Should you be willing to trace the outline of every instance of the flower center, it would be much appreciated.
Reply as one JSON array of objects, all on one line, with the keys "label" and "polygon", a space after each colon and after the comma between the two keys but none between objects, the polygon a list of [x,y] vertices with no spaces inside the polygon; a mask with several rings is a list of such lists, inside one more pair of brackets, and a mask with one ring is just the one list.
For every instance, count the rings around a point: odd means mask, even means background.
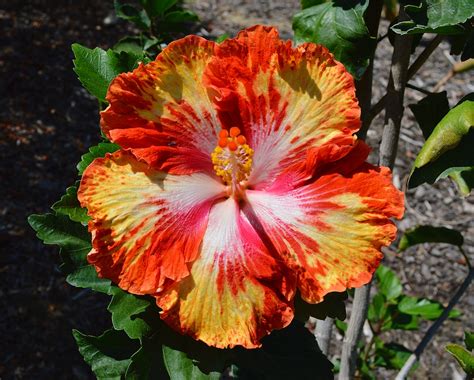
[{"label": "flower center", "polygon": [[246,139],[241,133],[240,128],[233,127],[228,130],[224,129],[220,131],[218,144],[211,155],[213,166],[216,173],[227,185],[231,186],[232,193],[238,193],[243,186],[243,182],[247,180],[251,170],[253,151],[246,143]]}]

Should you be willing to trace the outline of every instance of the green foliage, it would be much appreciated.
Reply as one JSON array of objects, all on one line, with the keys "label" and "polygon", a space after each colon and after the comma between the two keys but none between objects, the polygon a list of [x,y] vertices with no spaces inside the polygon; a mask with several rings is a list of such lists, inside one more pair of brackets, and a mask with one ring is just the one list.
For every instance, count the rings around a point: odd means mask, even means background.
[{"label": "green foliage", "polygon": [[403,251],[412,246],[424,243],[445,243],[458,246],[462,246],[464,241],[462,234],[459,231],[444,227],[436,227],[428,225],[420,225],[422,226],[417,226],[405,231],[399,243],[398,250]]},{"label": "green foliage", "polygon": [[433,183],[439,179],[454,175],[463,194],[467,195],[474,184],[473,178],[474,156],[472,153],[472,146],[474,146],[474,102],[469,96],[462,100],[459,104],[448,112],[436,126],[426,141],[426,142],[416,158],[409,181],[409,187],[413,188],[425,182],[429,183]]},{"label": "green foliage", "polygon": [[189,379],[202,380],[217,380],[220,378],[221,374],[217,372],[212,372],[208,374],[203,373],[184,352],[170,348],[164,345],[163,344],[162,349],[164,362],[170,376],[170,380],[185,380]]},{"label": "green foliage", "polygon": [[465,333],[465,337],[464,342],[468,350],[473,351],[474,349],[474,332],[470,332],[466,331]]},{"label": "green foliage", "polygon": [[37,233],[37,237],[42,240],[44,244],[48,244],[57,245],[66,250],[77,253],[86,253],[90,250],[91,246],[90,242],[91,238],[89,233],[85,227],[80,224],[72,222],[68,217],[60,214],[56,215],[52,214],[47,214],[43,215],[33,215],[29,216],[28,221],[30,225]]},{"label": "green foliage", "polygon": [[60,200],[53,204],[52,209],[58,214],[67,215],[72,221],[81,223],[86,224],[90,218],[88,217],[87,213],[87,209],[81,207],[78,201],[77,196],[77,191],[79,184],[74,185],[66,189],[66,194],[62,196]]},{"label": "green foliage", "polygon": [[44,215],[31,215],[28,219],[29,224],[37,233],[38,238],[42,240],[45,244],[51,244],[58,245],[61,249],[61,257],[63,261],[61,269],[67,276],[66,281],[74,286],[84,288],[90,288],[98,292],[109,293],[110,281],[98,278],[97,274],[94,268],[87,263],[86,256],[91,249],[91,237],[86,227],[78,223],[75,223],[66,216],[61,214],[46,214]]},{"label": "green foliage", "polygon": [[114,0],[114,5],[116,14],[118,17],[131,22],[140,29],[144,30],[148,30],[151,26],[151,21],[146,11],[137,9],[137,8],[130,4],[125,3],[125,4],[121,3],[117,0]]},{"label": "green foliage", "polygon": [[376,361],[377,367],[383,367],[389,369],[394,369],[398,370],[401,369],[408,358],[412,353],[412,352],[402,345],[395,343],[389,343],[385,344],[380,339],[376,344],[376,348],[375,352],[377,363]]},{"label": "green foliage", "polygon": [[[376,379],[374,368],[381,367],[394,370],[400,370],[412,352],[405,347],[395,342],[386,342],[381,339],[383,333],[392,330],[418,330],[420,320],[433,320],[439,318],[444,310],[443,306],[438,302],[422,298],[413,297],[403,294],[401,283],[393,271],[382,265],[376,270],[375,283],[377,290],[369,305],[367,317],[373,336],[367,345],[360,344],[360,350],[358,362],[358,368],[363,379]],[[343,336],[346,332],[347,324],[336,320],[336,327]],[[460,311],[454,310],[449,315],[450,319],[460,316]]]},{"label": "green foliage", "polygon": [[130,340],[123,332],[112,330],[108,330],[98,337],[86,335],[76,330],[72,331],[80,352],[84,359],[91,367],[98,380],[118,380],[122,379],[131,361],[130,357],[138,348],[138,343]]},{"label": "green foliage", "polygon": [[297,43],[308,42],[312,42],[321,44],[325,46],[334,54],[335,58],[344,64],[347,69],[356,79],[360,79],[369,64],[370,58],[373,53],[375,45],[375,40],[370,36],[363,17],[369,1],[360,0],[358,1],[350,1],[334,0],[329,2],[323,2],[305,9],[295,15],[293,21],[293,28],[295,35],[295,40]]},{"label": "green foliage", "polygon": [[451,34],[460,34],[464,32],[465,28],[461,24],[465,22],[474,16],[474,8],[471,0],[459,0],[455,1],[437,0],[422,0],[419,5],[406,5],[405,10],[411,20],[396,23],[391,29],[398,34],[413,34],[426,33]]},{"label": "green foliage", "polygon": [[302,9],[304,9],[317,5],[322,4],[322,3],[330,1],[331,0],[301,0],[301,5]]},{"label": "green foliage", "polygon": [[124,52],[117,53],[110,49],[106,51],[100,48],[90,49],[76,43],[71,46],[75,57],[74,61],[74,70],[83,86],[94,96],[101,102],[106,102],[106,92],[112,80],[119,74],[123,72],[127,72],[133,70],[143,58],[143,55],[134,55]]},{"label": "green foliage", "polygon": [[171,8],[176,5],[178,1],[176,0],[141,0],[141,3],[150,17],[154,17],[162,15]]},{"label": "green foliage", "polygon": [[[129,337],[133,339],[140,339],[150,334],[153,328],[141,317],[148,309],[153,307],[154,301],[147,298],[135,296],[124,291],[114,286],[111,291],[113,295],[112,299],[108,307],[109,312],[112,314],[112,321],[113,325],[116,330],[124,330]],[[158,314],[158,309],[154,311]]]},{"label": "green foliage", "polygon": [[470,352],[463,347],[457,344],[447,344],[446,349],[458,362],[468,376],[474,376],[474,354]]},{"label": "green foliage", "polygon": [[119,146],[115,144],[111,143],[102,142],[95,146],[89,148],[89,152],[81,156],[81,161],[77,164],[77,168],[80,175],[82,175],[84,171],[90,164],[94,159],[98,158],[103,157],[108,153],[112,153],[118,150]]},{"label": "green foliage", "polygon": [[131,362],[127,369],[125,376],[125,380],[132,380],[169,379],[169,377],[163,361],[162,352],[162,346],[153,341],[143,341],[139,350],[130,357]]},{"label": "green foliage", "polygon": [[376,276],[378,283],[378,288],[380,293],[388,300],[393,300],[402,294],[402,287],[400,281],[394,272],[385,266],[381,265],[376,272]]}]

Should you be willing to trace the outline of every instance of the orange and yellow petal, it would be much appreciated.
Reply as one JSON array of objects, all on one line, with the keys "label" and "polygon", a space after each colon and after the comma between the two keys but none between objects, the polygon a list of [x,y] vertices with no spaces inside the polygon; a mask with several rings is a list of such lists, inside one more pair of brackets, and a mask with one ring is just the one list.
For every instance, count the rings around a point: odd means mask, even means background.
[{"label": "orange and yellow petal", "polygon": [[364,164],[350,174],[326,173],[310,184],[288,190],[285,186],[274,186],[272,191],[248,191],[249,207],[253,209],[280,255],[290,269],[294,270],[298,277],[298,286],[304,299],[311,303],[320,302],[327,293],[361,286],[369,282],[382,257],[381,247],[389,244],[395,239],[396,228],[389,218],[393,217],[401,218],[403,214],[403,194],[392,185],[390,171],[386,168],[377,168],[368,164]]},{"label": "orange and yellow petal", "polygon": [[284,268],[269,253],[259,236],[246,218],[241,212],[235,199],[230,198],[213,206],[199,256],[191,266],[191,275],[177,283],[161,294],[156,295],[157,303],[163,310],[161,317],[175,329],[215,347],[223,348],[241,345],[247,348],[260,347],[260,338],[276,329],[283,328],[291,322],[293,315],[291,302],[294,292],[294,280],[291,273],[285,274]]},{"label": "orange and yellow petal", "polygon": [[104,132],[111,141],[118,144],[123,148],[131,150],[134,155],[157,169],[176,174],[185,174],[212,169],[210,154],[215,147],[220,126],[215,109],[202,82],[203,73],[214,53],[215,43],[196,36],[189,36],[169,44],[160,54],[155,61],[145,65],[141,64],[137,69],[130,73],[121,74],[113,80],[107,94],[108,108],[101,113],[101,125]]},{"label": "orange and yellow petal", "polygon": [[[309,177],[312,173],[311,157],[318,156],[327,162],[341,158],[349,151],[355,140],[354,133],[360,128],[360,110],[355,94],[354,80],[341,64],[336,61],[325,47],[309,43],[293,48],[290,42],[281,41],[276,30],[270,27],[257,26],[240,32],[236,39],[226,40],[216,48],[216,56],[210,61],[205,73],[206,84],[212,89],[221,122],[226,127],[236,126],[241,129],[254,153],[252,174],[248,182],[261,189],[269,185],[284,170],[303,170]],[[321,155],[317,152],[328,145],[332,146],[330,153]]]},{"label": "orange and yellow petal", "polygon": [[104,158],[96,159],[84,172],[78,194],[81,205],[87,208],[92,220],[88,223],[92,236],[93,249],[88,256],[88,261],[95,266],[100,276],[112,280],[123,289],[135,294],[151,294],[161,291],[168,285],[189,275],[189,264],[196,258],[206,228],[209,211],[215,199],[222,195],[224,190],[223,186],[214,179],[202,173],[178,176],[154,170],[144,163],[140,162],[129,152],[119,151]]}]

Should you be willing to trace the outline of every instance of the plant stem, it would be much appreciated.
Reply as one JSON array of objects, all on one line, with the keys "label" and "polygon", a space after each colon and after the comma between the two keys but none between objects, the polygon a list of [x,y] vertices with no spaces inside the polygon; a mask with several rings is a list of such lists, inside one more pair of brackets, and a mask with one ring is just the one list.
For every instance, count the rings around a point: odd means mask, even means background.
[{"label": "plant stem", "polygon": [[[418,71],[437,47],[443,39],[443,36],[438,35],[432,39],[423,51],[417,58],[413,63],[408,70],[407,77],[407,81],[411,79]],[[371,123],[376,116],[385,108],[385,103],[387,99],[387,94],[385,94],[371,109],[367,114],[367,118],[364,122],[364,124],[367,124],[367,129],[369,128]]]},{"label": "plant stem", "polygon": [[411,35],[396,35],[394,43],[394,50],[392,60],[391,72],[388,86],[386,108],[385,126],[383,131],[379,157],[379,161],[381,165],[390,167],[392,170],[394,164],[397,151],[401,121],[404,109],[403,103],[405,88],[408,78],[408,68],[411,51],[411,47],[413,38]]},{"label": "plant stem", "polygon": [[341,380],[348,380],[352,379],[355,372],[357,360],[357,344],[361,336],[362,328],[366,318],[370,295],[371,283],[360,288],[356,289],[353,302],[353,307],[350,318],[348,328],[344,337],[339,378]]},{"label": "plant stem", "polygon": [[[371,56],[369,65],[361,79],[356,84],[356,90],[362,115],[362,124],[361,128],[357,134],[359,139],[365,139],[368,128],[364,123],[367,113],[370,112],[372,96],[373,72],[375,52],[377,44],[374,44],[374,50],[372,56]],[[377,39],[381,14],[383,6],[383,0],[371,0],[365,16],[366,23],[370,36]]]},{"label": "plant stem", "polygon": [[[394,163],[397,150],[401,120],[403,115],[403,100],[407,75],[412,42],[412,35],[396,35],[395,37],[390,76],[387,93],[387,101],[385,126],[383,132],[379,158],[380,164],[392,168]],[[370,299],[370,283],[355,290],[353,309],[344,341],[341,362],[340,374],[339,379],[344,380],[352,379],[355,372],[358,353],[357,350],[357,343],[360,338],[367,313],[368,306]],[[406,19],[406,15],[401,7],[400,14],[400,20]]]},{"label": "plant stem", "polygon": [[315,333],[318,344],[323,354],[327,356],[329,352],[329,349],[333,324],[334,321],[333,318],[328,317],[324,320],[318,320],[316,323],[316,328]]},{"label": "plant stem", "polygon": [[422,340],[417,347],[412,355],[408,359],[394,380],[404,380],[413,366],[420,357],[426,347],[443,323],[449,316],[450,311],[451,311],[460,299],[461,297],[468,288],[474,276],[474,270],[469,265],[469,271],[468,275],[463,282],[455,294],[450,301],[448,305],[444,310],[440,317],[435,321],[425,334]]}]

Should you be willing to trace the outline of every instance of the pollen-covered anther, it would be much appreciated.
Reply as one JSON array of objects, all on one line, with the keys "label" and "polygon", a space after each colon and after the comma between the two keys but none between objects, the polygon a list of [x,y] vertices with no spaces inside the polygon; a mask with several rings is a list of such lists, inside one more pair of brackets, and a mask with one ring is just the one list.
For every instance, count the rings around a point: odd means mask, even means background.
[{"label": "pollen-covered anther", "polygon": [[239,127],[232,127],[230,130],[224,129],[219,132],[219,138],[217,146],[211,155],[212,161],[216,174],[222,178],[224,182],[233,187],[248,179],[252,165],[253,150],[246,143],[246,139],[241,133]]}]

